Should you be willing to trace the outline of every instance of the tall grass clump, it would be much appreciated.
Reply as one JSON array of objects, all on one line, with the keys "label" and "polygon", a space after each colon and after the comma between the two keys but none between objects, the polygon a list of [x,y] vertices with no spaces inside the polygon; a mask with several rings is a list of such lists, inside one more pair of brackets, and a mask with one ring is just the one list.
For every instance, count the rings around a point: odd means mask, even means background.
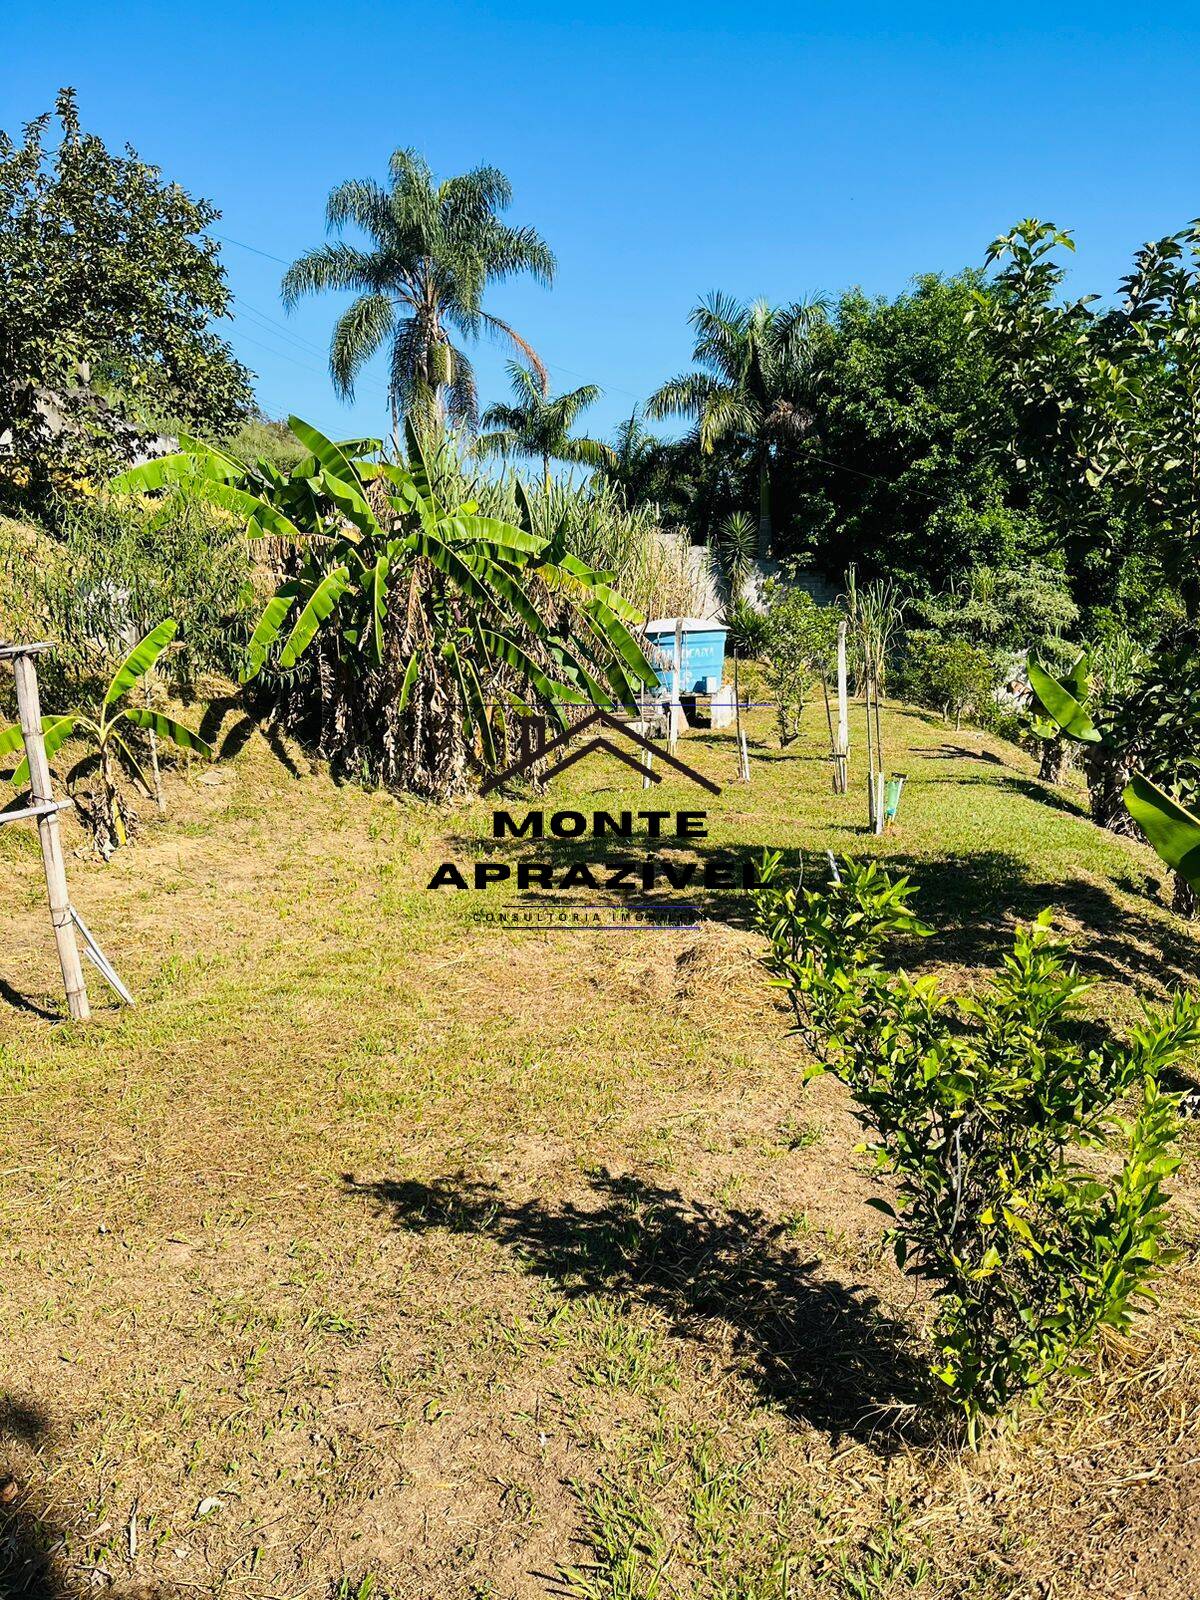
[{"label": "tall grass clump", "polygon": [[454,434],[447,434],[428,451],[434,490],[444,504],[476,501],[482,514],[507,521],[521,521],[520,499],[528,505],[533,530],[596,570],[611,574],[613,585],[644,618],[698,614],[705,604],[704,588],[686,540],[663,533],[655,506],[642,504],[628,505],[619,488],[597,476],[585,481],[555,479],[526,481],[511,466],[493,474],[476,471],[467,451]]}]

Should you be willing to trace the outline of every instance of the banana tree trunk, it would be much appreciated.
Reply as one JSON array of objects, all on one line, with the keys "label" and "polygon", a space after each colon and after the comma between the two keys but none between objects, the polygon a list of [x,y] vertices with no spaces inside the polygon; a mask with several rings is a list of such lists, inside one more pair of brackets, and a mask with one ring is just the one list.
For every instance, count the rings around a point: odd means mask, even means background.
[{"label": "banana tree trunk", "polygon": [[1173,896],[1172,907],[1176,914],[1185,919],[1194,920],[1200,917],[1200,896],[1188,881],[1176,872],[1173,876]]},{"label": "banana tree trunk", "polygon": [[1056,784],[1061,784],[1068,765],[1070,752],[1064,739],[1045,740],[1042,749],[1038,776],[1041,781]]}]

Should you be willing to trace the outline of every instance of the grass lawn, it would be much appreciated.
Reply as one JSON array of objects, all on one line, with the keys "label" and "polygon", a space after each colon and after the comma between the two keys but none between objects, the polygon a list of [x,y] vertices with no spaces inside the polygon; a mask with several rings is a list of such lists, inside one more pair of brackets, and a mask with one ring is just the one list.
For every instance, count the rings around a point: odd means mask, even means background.
[{"label": "grass lawn", "polygon": [[[168,780],[169,813],[108,866],[70,857],[72,896],[140,1002],[119,1011],[89,972],[97,1018],[88,1028],[64,1024],[35,835],[21,824],[0,831],[6,890],[0,916],[0,1301],[4,1357],[0,1593],[524,1600],[551,1592],[595,1600],[782,1600],[804,1596],[1153,1596],[1182,1600],[1200,1590],[1200,1274],[1195,1161],[1180,1173],[1178,1230],[1188,1253],[1132,1339],[1108,1341],[1089,1380],[1063,1380],[1047,1405],[973,1455],[923,1431],[911,1406],[926,1298],[881,1252],[874,1191],[839,1085],[799,1083],[805,1060],[757,964],[744,894],[710,894],[697,930],[621,933],[504,931],[476,919],[517,892],[426,890],[439,862],[514,858],[527,842],[492,842],[488,801],[442,813],[332,782],[298,750],[235,728],[233,760]],[[690,734],[679,753],[726,786],[718,799],[672,777],[647,795],[615,761],[592,757],[513,809],[707,809],[710,830],[695,851],[874,850],[910,869],[937,934],[915,954],[958,986],[977,982],[1020,917],[1051,903],[1077,939],[1096,1026],[1121,1031],[1148,1001],[1200,972],[1200,944],[1163,906],[1159,863],[1142,845],[1095,830],[1070,790],[1047,791],[1015,747],[908,712],[889,718],[893,763],[910,773],[896,833],[867,838],[861,759],[848,797],[831,795],[819,709],[798,744],[779,752],[764,712],[751,724],[752,786],[736,785],[732,736]],[[591,840],[548,844],[559,863],[597,854]],[[604,855],[644,854],[646,841],[607,840]]]}]

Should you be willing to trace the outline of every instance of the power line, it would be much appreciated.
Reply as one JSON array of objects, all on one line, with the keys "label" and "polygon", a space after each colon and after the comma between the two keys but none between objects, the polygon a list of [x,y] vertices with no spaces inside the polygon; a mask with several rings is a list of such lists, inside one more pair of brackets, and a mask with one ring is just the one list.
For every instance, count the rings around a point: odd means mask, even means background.
[{"label": "power line", "polygon": [[[219,239],[223,243],[230,244],[287,267],[290,263],[270,252],[231,237],[213,233],[212,237]],[[585,381],[591,381],[585,374],[552,360],[546,360],[545,365],[556,372]],[[639,403],[641,397],[614,384],[604,384],[605,392],[619,394]],[[259,310],[256,314],[268,321],[275,321]],[[291,332],[283,324],[275,323],[285,333]],[[242,305],[254,311],[245,301],[238,301]],[[386,386],[377,385],[383,393],[387,393]],[[308,344],[297,339],[297,344]],[[318,353],[314,345],[312,353]]]},{"label": "power line", "polygon": [[276,262],[287,267],[290,263],[281,258],[259,248],[236,239],[215,233],[210,235],[223,243],[230,244]]},{"label": "power line", "polygon": [[[245,301],[239,301],[240,305],[279,331],[278,335],[289,339],[300,349],[323,356],[325,352],[315,345],[293,334],[291,329]],[[821,456],[810,450],[809,459],[827,467],[850,474],[866,481],[894,486],[894,480],[879,474],[871,473]],[[286,266],[291,264],[269,252],[230,237],[214,234],[220,240]],[[553,361],[546,361],[545,365],[555,371],[587,381],[586,375]],[[943,498],[926,490],[910,489],[909,493],[937,504],[943,503]],[[641,402],[638,395],[614,385],[604,385],[605,391],[624,395],[637,403]],[[359,380],[386,398],[389,392],[386,386],[373,379],[367,378]],[[281,352],[272,351],[269,346],[260,344],[262,348],[285,359],[296,360]],[[317,370],[297,361],[297,365],[311,372]]]}]

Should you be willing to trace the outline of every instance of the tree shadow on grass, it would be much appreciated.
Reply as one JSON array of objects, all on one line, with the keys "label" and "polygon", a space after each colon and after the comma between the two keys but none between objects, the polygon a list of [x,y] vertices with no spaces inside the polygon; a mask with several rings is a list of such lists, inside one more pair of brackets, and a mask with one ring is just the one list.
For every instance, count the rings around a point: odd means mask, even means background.
[{"label": "tree shadow on grass", "polygon": [[347,1193],[375,1201],[408,1233],[441,1230],[481,1234],[511,1249],[529,1273],[551,1280],[566,1297],[603,1293],[638,1301],[665,1315],[674,1333],[711,1346],[721,1324],[729,1329],[750,1376],[769,1403],[833,1436],[862,1440],[883,1454],[935,1436],[927,1379],[911,1348],[911,1332],[883,1311],[877,1297],[861,1285],[844,1285],[826,1274],[820,1261],[785,1242],[785,1227],[753,1211],[717,1209],[636,1177],[600,1173],[590,1178],[595,1204],[582,1206],[566,1201],[510,1200],[494,1185],[459,1176],[426,1182],[345,1180]]},{"label": "tree shadow on grass", "polygon": [[958,776],[939,777],[936,781],[940,787],[953,786],[985,786],[996,791],[1007,791],[1059,811],[1088,820],[1091,814],[1084,798],[1071,794],[1041,780],[1006,770],[1002,776],[988,772]]},{"label": "tree shadow on grass", "polygon": [[12,1443],[35,1444],[49,1437],[49,1422],[40,1410],[10,1397],[0,1397],[0,1498],[9,1503],[0,1503],[0,1600],[67,1600],[73,1591],[63,1582],[58,1558],[63,1542],[60,1533],[34,1510],[25,1487],[12,1472],[8,1464]]},{"label": "tree shadow on grass", "polygon": [[225,732],[216,750],[220,760],[232,760],[243,750],[254,732],[259,732],[268,744],[272,752],[293,778],[303,776],[286,747],[278,729],[268,715],[256,715],[254,709],[247,709],[240,696],[226,695],[213,700],[206,709],[198,729],[200,736],[212,745],[216,740],[230,711],[240,713]]},{"label": "tree shadow on grass", "polygon": [[[917,968],[946,964],[969,968],[993,969],[1011,947],[1014,923],[1030,921],[1046,908],[1080,925],[1071,942],[1072,958],[1087,977],[1127,984],[1149,1000],[1162,1000],[1170,988],[1195,986],[1200,976],[1200,940],[1167,916],[1126,904],[1105,886],[1082,879],[1047,882],[1030,875],[1027,862],[1005,851],[986,851],[935,860],[894,856],[885,862],[890,872],[908,874],[918,891],[913,908],[934,930],[933,936],[896,949],[899,962]],[[1134,893],[1141,887],[1129,880],[1119,886]]]}]

